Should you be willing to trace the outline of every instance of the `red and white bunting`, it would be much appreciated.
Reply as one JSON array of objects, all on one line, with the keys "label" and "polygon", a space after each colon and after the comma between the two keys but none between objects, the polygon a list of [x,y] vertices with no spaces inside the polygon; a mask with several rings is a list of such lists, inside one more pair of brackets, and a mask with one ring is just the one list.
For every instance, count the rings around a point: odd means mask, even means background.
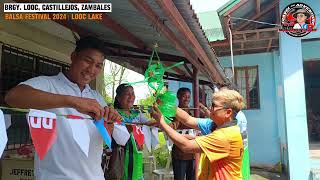
[{"label": "red and white bunting", "polygon": [[57,137],[56,130],[56,115],[53,113],[37,110],[30,110],[29,114],[28,115],[28,120],[29,128],[31,136],[35,149],[36,152],[40,159],[41,160],[43,160],[45,156],[55,142]]}]

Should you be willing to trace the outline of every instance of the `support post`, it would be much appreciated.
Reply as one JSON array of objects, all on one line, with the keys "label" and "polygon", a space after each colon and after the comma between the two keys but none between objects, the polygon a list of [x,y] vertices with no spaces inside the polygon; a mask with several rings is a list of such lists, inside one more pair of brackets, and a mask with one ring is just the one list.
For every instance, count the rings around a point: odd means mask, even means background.
[{"label": "support post", "polygon": [[193,67],[193,96],[194,104],[194,108],[196,108],[194,112],[194,117],[198,117],[200,116],[200,112],[198,108],[199,108],[199,84],[198,73],[198,69],[195,67]]},{"label": "support post", "polygon": [[280,33],[280,61],[283,80],[282,81],[284,96],[284,110],[286,126],[284,130],[286,131],[287,135],[288,158],[289,162],[289,172],[291,180],[300,180],[309,178],[310,168],[309,145],[308,137],[307,120],[306,112],[305,89],[303,67],[302,48],[301,39],[289,36],[285,33]]},{"label": "support post", "polygon": [[201,91],[201,95],[202,99],[201,100],[202,104],[206,105],[206,96],[205,89],[205,85],[202,85]]}]

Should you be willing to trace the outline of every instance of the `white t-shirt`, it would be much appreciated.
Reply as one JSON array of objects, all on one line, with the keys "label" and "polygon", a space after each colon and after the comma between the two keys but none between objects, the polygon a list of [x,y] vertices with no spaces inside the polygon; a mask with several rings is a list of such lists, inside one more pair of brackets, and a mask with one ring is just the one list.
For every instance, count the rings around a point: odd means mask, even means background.
[{"label": "white t-shirt", "polygon": [[301,25],[298,23],[296,23],[293,28],[294,29],[302,29]]},{"label": "white t-shirt", "polygon": [[248,146],[248,141],[247,126],[247,120],[245,114],[241,111],[239,111],[236,116],[237,121],[237,125],[240,127],[240,131],[243,139],[244,148],[247,148]]},{"label": "white t-shirt", "polygon": [[[90,144],[88,157],[84,154],[73,138],[72,130],[68,122],[68,120],[58,117],[56,123],[57,133],[57,137],[56,141],[48,152],[43,160],[40,160],[36,154],[35,159],[35,172],[36,180],[104,180],[104,175],[101,166],[101,158],[103,147],[103,140],[97,129],[92,121],[86,121],[86,124],[89,131],[90,140]],[[62,72],[55,76],[42,76],[33,78],[21,83],[43,91],[53,93],[55,94],[68,95],[80,97],[96,99],[102,107],[107,106],[102,96],[97,92],[86,85],[85,89],[81,92],[77,84],[70,81]],[[54,109],[47,109],[46,111],[65,115],[69,114],[74,115],[78,115],[84,117],[88,117],[87,115],[79,113],[78,111],[72,108],[56,108]]]}]

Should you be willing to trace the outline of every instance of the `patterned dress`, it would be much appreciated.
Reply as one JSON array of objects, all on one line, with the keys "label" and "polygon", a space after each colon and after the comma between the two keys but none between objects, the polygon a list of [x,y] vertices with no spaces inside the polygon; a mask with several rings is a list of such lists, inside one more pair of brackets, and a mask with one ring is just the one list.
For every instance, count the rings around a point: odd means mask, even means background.
[{"label": "patterned dress", "polygon": [[[129,129],[130,134],[130,138],[126,145],[125,152],[124,173],[124,177],[123,175],[122,180],[143,180],[143,153],[141,147],[139,147],[139,143],[137,143],[138,139],[135,139],[133,132],[132,133]],[[118,110],[119,114],[122,116],[124,124],[125,123],[145,123],[149,121],[149,119],[141,112],[137,110],[130,110],[130,115],[128,115],[122,111]],[[133,125],[131,126],[135,126],[135,128],[131,128],[141,132],[141,131],[140,127]]]}]

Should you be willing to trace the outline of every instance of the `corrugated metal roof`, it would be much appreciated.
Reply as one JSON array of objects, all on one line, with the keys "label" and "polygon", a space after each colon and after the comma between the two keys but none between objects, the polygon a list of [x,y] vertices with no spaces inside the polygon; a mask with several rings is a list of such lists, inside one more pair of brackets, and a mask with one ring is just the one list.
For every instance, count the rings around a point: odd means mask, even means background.
[{"label": "corrugated metal roof", "polygon": [[202,47],[208,55],[211,62],[214,64],[218,71],[223,77],[226,82],[230,83],[228,79],[226,77],[222,67],[218,61],[218,59],[215,53],[211,47],[207,38],[201,26],[198,18],[191,6],[189,0],[174,0],[174,3],[181,14],[197,39]]},{"label": "corrugated metal roof", "polygon": [[[111,0],[106,2],[112,3],[112,13],[106,13],[109,17],[142,42],[146,46],[151,49],[156,42],[159,46],[158,51],[166,54],[184,57],[184,54],[179,50],[177,50],[173,43],[160,33],[160,30],[156,29],[154,25],[139,11],[134,7],[130,0]],[[214,53],[210,48],[208,40],[205,35],[203,30],[202,30],[198,19],[191,7],[189,0],[176,0],[174,2],[177,8],[187,23],[193,33],[213,64],[217,65],[216,57]],[[119,45],[121,51],[121,46],[136,48],[133,43],[130,43],[129,40],[121,36],[120,33],[115,32],[100,21],[80,21],[70,21],[63,25],[69,28],[73,28],[71,25],[68,27],[68,23],[73,24],[95,35],[109,43]],[[192,54],[194,53],[184,35],[179,32],[166,16],[155,0],[145,0],[152,10],[158,15],[160,19],[174,34],[190,52]],[[183,73],[179,74],[184,76],[188,74],[184,68],[180,68]],[[201,79],[209,80],[210,78],[200,73]],[[219,66],[218,67],[218,73],[223,74]],[[113,57],[115,61],[119,61],[122,59]],[[136,61],[131,58],[125,58],[132,60],[132,65]],[[89,2],[102,2],[99,0],[93,0]],[[134,53],[139,55],[139,52],[132,51],[131,55]],[[58,2],[70,2],[67,0],[62,0]],[[37,0],[37,2],[45,2],[45,0]],[[172,69],[171,72],[175,72]]]},{"label": "corrugated metal roof", "polygon": [[218,14],[216,11],[211,11],[207,12],[197,13],[197,15],[201,24],[202,28],[204,31],[206,35],[206,36],[210,42],[212,41],[221,40],[225,39],[223,32],[223,31]]}]

